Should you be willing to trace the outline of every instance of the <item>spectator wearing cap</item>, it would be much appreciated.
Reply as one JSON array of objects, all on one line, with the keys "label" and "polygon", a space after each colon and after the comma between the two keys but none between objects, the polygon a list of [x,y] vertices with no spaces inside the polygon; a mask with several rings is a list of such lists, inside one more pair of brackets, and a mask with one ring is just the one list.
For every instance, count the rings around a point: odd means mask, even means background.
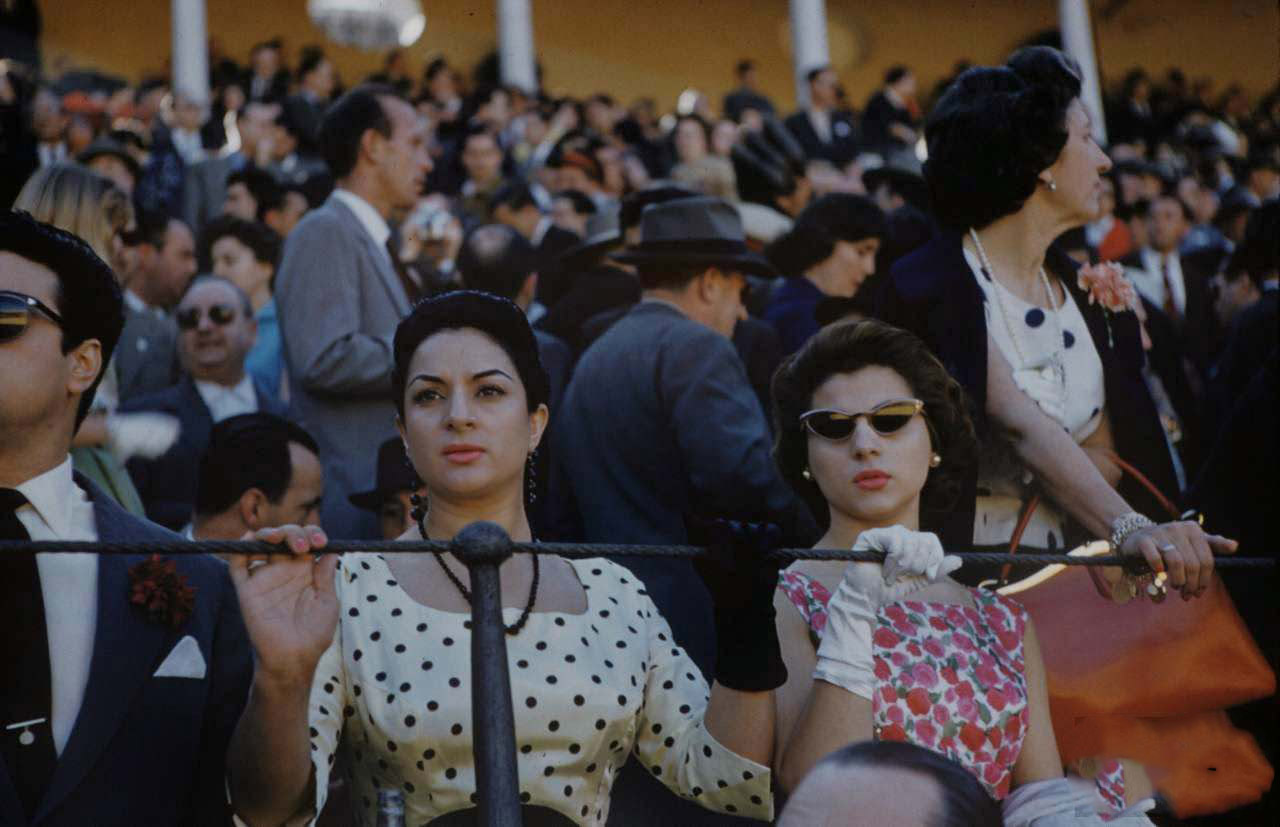
[{"label": "spectator wearing cap", "polygon": [[177,442],[163,455],[154,459],[133,458],[127,467],[151,520],[177,531],[191,521],[196,492],[196,479],[192,473],[207,448],[212,426],[237,414],[263,412],[284,415],[285,407],[278,398],[244,371],[245,358],[253,344],[256,328],[248,296],[231,282],[216,276],[204,276],[194,281],[177,308],[179,332],[178,350],[185,377],[176,385],[158,393],[132,398],[121,405],[122,412],[157,412],[177,417],[182,428]]},{"label": "spectator wearing cap", "polygon": [[324,478],[315,440],[300,426],[273,414],[260,412],[235,415],[213,425],[206,448],[199,461],[192,523],[183,531],[191,540],[239,540],[248,532],[280,525],[314,525],[319,523],[319,509],[323,494]]},{"label": "spectator wearing cap", "polygon": [[502,184],[492,196],[489,203],[492,220],[516,229],[533,247],[535,255],[535,270],[537,274],[537,301],[545,308],[551,307],[571,289],[570,274],[563,269],[560,262],[562,255],[580,241],[578,236],[555,225],[553,218],[544,211],[529,184],[521,180],[513,179]]},{"label": "spectator wearing cap", "polygon": [[763,115],[773,115],[775,111],[773,104],[758,88],[757,66],[754,60],[744,59],[736,64],[734,73],[738,86],[724,97],[722,108],[725,116],[740,123],[746,110],[752,110]]},{"label": "spectator wearing cap", "polygon": [[274,278],[280,255],[281,241],[279,236],[264,224],[242,220],[228,215],[218,219],[209,226],[204,237],[205,256],[211,263],[211,272],[233,283],[249,297],[257,327],[256,341],[246,357],[245,370],[275,395],[284,396],[283,380],[283,359],[277,310],[273,294]]},{"label": "spectator wearing cap", "polygon": [[420,485],[406,455],[403,439],[394,436],[382,444],[379,449],[374,487],[370,490],[350,494],[348,498],[353,506],[375,513],[378,518],[382,540],[395,540],[414,527],[416,523],[412,516],[414,506],[411,499],[414,495],[425,496],[425,488]]},{"label": "spectator wearing cap", "polygon": [[855,157],[857,150],[857,136],[852,114],[839,110],[839,79],[831,66],[819,66],[807,72],[809,99],[807,106],[786,118],[785,126],[800,144],[808,160],[826,160],[842,168]]}]

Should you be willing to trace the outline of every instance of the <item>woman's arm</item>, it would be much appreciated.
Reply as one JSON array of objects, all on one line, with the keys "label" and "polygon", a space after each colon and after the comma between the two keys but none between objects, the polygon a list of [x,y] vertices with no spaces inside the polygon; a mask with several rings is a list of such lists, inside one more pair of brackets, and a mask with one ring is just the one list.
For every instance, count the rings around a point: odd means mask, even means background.
[{"label": "woman's arm", "polygon": [[816,665],[816,652],[810,640],[808,627],[785,593],[780,588],[775,595],[776,624],[782,654],[788,675],[787,682],[775,692],[776,720],[775,754],[780,760],[803,711],[813,686],[812,674]]},{"label": "woman's arm", "polygon": [[813,680],[809,700],[791,736],[777,768],[779,783],[784,790],[792,791],[818,762],[832,752],[849,744],[871,739],[873,732],[872,708],[871,701],[822,680]]},{"label": "woman's arm", "polygon": [[235,811],[242,820],[251,826],[283,824],[296,813],[305,809],[313,797],[314,778],[308,734],[308,702],[312,682],[276,682],[256,672],[249,699],[232,738],[228,752],[229,786]]},{"label": "woman's arm", "polygon": [[1013,787],[1029,783],[1063,776],[1062,765],[1051,718],[1045,666],[1032,621],[1028,616],[1023,639],[1028,718],[1026,734],[1021,751],[1013,769]]},{"label": "woman's arm", "polygon": [[1118,488],[1124,474],[1113,458],[1115,448],[1108,410],[1104,407],[1101,413],[1101,418],[1098,426],[1080,445],[1106,482],[1113,488]]},{"label": "woman's arm", "polygon": [[773,692],[747,692],[731,689],[714,682],[711,687],[710,700],[705,712],[704,724],[708,732],[722,745],[739,756],[765,766],[770,766],[773,751],[776,714]]}]

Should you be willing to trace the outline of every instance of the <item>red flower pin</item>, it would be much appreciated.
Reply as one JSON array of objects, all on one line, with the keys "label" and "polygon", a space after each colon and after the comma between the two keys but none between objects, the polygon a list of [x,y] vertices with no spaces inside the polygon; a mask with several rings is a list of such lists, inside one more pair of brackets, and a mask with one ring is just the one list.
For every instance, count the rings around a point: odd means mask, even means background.
[{"label": "red flower pin", "polygon": [[186,622],[194,608],[195,590],[177,570],[174,561],[162,559],[159,555],[153,555],[146,560],[136,564],[129,569],[130,587],[129,602],[142,608],[150,621],[163,624],[175,629],[179,628]]}]

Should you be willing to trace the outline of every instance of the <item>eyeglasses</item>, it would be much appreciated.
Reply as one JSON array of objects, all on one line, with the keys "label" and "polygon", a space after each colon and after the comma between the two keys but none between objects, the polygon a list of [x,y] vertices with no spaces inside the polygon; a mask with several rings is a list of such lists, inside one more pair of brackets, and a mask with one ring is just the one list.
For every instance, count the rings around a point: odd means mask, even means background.
[{"label": "eyeglasses", "polygon": [[29,327],[32,313],[39,313],[61,328],[66,328],[63,318],[56,312],[35,298],[24,294],[12,291],[0,291],[0,343],[16,340]]},{"label": "eyeglasses", "polygon": [[924,403],[916,399],[888,400],[865,412],[849,413],[833,409],[820,409],[807,412],[800,417],[801,424],[812,434],[831,441],[842,441],[848,439],[855,429],[858,418],[865,417],[873,430],[882,436],[889,436],[899,431],[917,414],[923,410]]},{"label": "eyeglasses", "polygon": [[[202,308],[194,307],[179,311],[176,315],[176,321],[179,328],[185,331],[193,330],[199,326],[203,313]],[[235,308],[229,305],[219,304],[210,307],[207,312],[209,320],[214,324],[224,327],[236,318]]]}]

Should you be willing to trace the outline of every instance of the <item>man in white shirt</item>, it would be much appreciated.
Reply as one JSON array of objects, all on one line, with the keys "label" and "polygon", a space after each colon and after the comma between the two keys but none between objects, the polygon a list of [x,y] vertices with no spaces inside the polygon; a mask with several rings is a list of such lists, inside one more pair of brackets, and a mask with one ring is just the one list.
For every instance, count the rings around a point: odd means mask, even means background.
[{"label": "man in white shirt", "polygon": [[808,160],[826,160],[841,168],[854,158],[857,150],[856,135],[851,114],[838,109],[840,102],[839,78],[829,65],[811,69],[807,74],[809,89],[809,101],[807,106],[786,118],[785,125],[801,146]]},{"label": "man in white shirt", "polygon": [[[128,599],[142,555],[36,554],[9,547],[0,551],[0,714],[0,824],[15,825],[225,824],[227,816],[222,782],[226,745],[247,693],[253,663],[226,568],[204,555],[175,558],[174,590],[195,589],[190,611],[150,613]],[[170,540],[176,537],[123,511],[92,483],[73,473],[68,451],[123,328],[123,302],[112,271],[75,237],[16,212],[0,215],[0,387],[0,541],[100,540],[111,543]]]},{"label": "man in white shirt", "polygon": [[164,455],[150,459],[136,456],[126,464],[150,519],[177,531],[191,519],[196,492],[194,470],[204,454],[213,425],[236,415],[265,411],[283,416],[285,407],[266,386],[254,380],[244,369],[246,356],[254,344],[257,329],[251,303],[246,294],[229,281],[215,276],[203,276],[194,281],[175,312],[179,328],[178,357],[186,376],[171,388],[129,400],[120,409],[125,412],[155,411],[176,417],[182,425],[179,439]]}]

